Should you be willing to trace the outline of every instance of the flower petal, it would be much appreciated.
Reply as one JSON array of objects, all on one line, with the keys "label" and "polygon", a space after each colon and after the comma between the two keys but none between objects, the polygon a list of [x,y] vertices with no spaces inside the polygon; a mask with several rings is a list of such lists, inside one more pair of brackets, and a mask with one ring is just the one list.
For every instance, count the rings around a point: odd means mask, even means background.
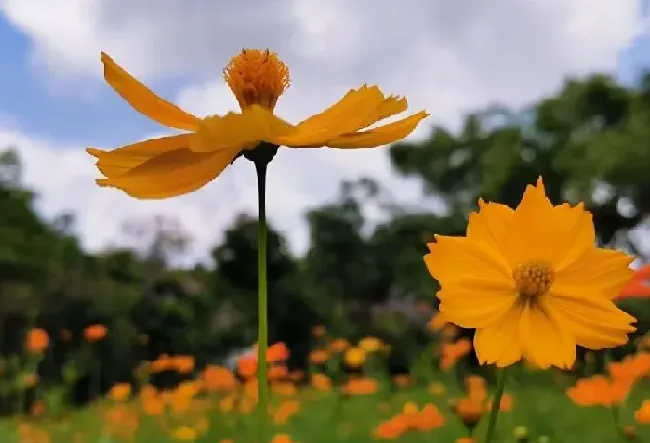
[{"label": "flower petal", "polygon": [[484,328],[498,321],[502,314],[510,309],[517,301],[514,288],[502,287],[496,285],[491,287],[483,283],[479,288],[474,288],[470,285],[462,285],[454,286],[450,289],[443,287],[436,294],[440,301],[439,311],[444,314],[445,320],[464,328]]},{"label": "flower petal", "polygon": [[526,228],[521,230],[516,241],[520,244],[518,262],[522,263],[533,260],[540,260],[549,262],[556,271],[571,263],[595,244],[595,234],[591,214],[585,211],[582,204],[572,208],[566,204],[554,207],[546,195],[541,176],[537,182],[536,186],[527,186],[520,204],[515,211],[514,224]]},{"label": "flower petal", "polygon": [[552,292],[543,297],[545,310],[557,316],[559,322],[575,336],[578,345],[591,349],[613,348],[628,343],[628,334],[637,329],[631,324],[636,321],[634,317],[619,309],[611,300],[598,296],[574,296],[569,293],[557,294],[557,288],[553,287]]},{"label": "flower petal", "polygon": [[457,284],[464,285],[470,282],[477,284],[481,282],[494,283],[514,288],[514,281],[511,274],[511,269],[499,251],[488,247],[483,243],[473,241],[466,237],[455,237],[435,235],[436,242],[427,244],[431,252],[424,257],[427,267],[432,276],[444,286],[448,284]]},{"label": "flower petal", "polygon": [[98,185],[114,187],[119,189],[134,197],[142,199],[160,199],[176,196],[194,191],[200,188],[216,177],[229,165],[240,151],[234,150],[222,150],[211,153],[195,153],[188,149],[179,149],[164,153],[151,159],[119,176],[97,180]]},{"label": "flower petal", "polygon": [[498,320],[489,325],[488,327],[477,329],[474,338],[474,347],[478,361],[482,364],[495,364],[499,367],[505,367],[513,364],[521,359],[522,355],[522,350],[519,338],[519,324],[522,313],[522,307],[521,303],[516,303],[508,310],[503,313]]},{"label": "flower petal", "polygon": [[467,232],[467,237],[477,241],[485,242],[490,247],[499,250],[508,261],[513,270],[519,264],[518,260],[521,255],[520,247],[516,239],[521,235],[512,235],[515,231],[519,232],[519,227],[514,222],[514,210],[507,206],[501,204],[491,203],[487,203],[480,199],[479,202],[479,212],[471,213],[469,217]]},{"label": "flower petal", "polygon": [[97,166],[101,173],[108,177],[115,177],[123,174],[130,169],[139,165],[154,157],[166,152],[188,147],[191,139],[195,134],[182,134],[173,136],[160,138],[150,139],[109,151],[105,151],[94,148],[87,148],[87,152],[98,159]]},{"label": "flower petal", "polygon": [[594,296],[599,295],[611,299],[617,296],[625,285],[634,276],[634,271],[628,267],[635,258],[619,251],[602,248],[591,248],[569,266],[556,272],[555,279],[553,286],[554,292],[561,294],[579,294],[587,296]]},{"label": "flower petal", "polygon": [[184,111],[175,105],[159,97],[117,64],[110,56],[103,52],[101,54],[101,60],[104,66],[104,78],[114,90],[136,110],[142,114],[163,125],[173,128],[191,131],[194,131],[198,126],[200,119]]},{"label": "flower petal", "polygon": [[565,325],[560,323],[556,317],[551,315],[546,309],[541,297],[537,304],[525,303],[520,317],[519,328],[523,355],[529,361],[541,369],[546,369],[552,366],[564,369],[570,369],[575,362],[576,356],[576,341],[567,330]]},{"label": "flower petal", "polygon": [[342,148],[346,149],[353,148],[368,148],[386,145],[402,139],[408,136],[416,128],[420,121],[429,116],[424,110],[405,118],[386,125],[371,129],[367,131],[345,134],[335,139],[326,142],[327,146],[333,148]]},{"label": "flower petal", "polygon": [[196,135],[189,148],[195,152],[213,152],[219,150],[240,150],[251,149],[257,146],[260,142],[265,141],[279,146],[283,144],[281,138],[286,135],[295,132],[295,127],[275,116],[265,108],[256,105],[248,108],[241,113],[229,113],[223,116],[211,116],[202,120],[198,128]]},{"label": "flower petal", "polygon": [[365,85],[358,89],[348,91],[342,99],[321,113],[308,118],[296,125],[297,131],[291,135],[284,138],[282,144],[289,147],[323,147],[328,140],[336,139],[342,134],[353,133],[391,115],[404,111],[407,106],[406,100],[393,97],[385,98],[380,89],[376,86],[369,87]]}]

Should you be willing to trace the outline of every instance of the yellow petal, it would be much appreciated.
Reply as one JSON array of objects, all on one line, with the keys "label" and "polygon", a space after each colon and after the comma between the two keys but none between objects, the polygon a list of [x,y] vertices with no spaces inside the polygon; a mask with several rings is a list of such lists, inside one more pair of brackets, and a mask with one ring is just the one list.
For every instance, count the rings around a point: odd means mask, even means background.
[{"label": "yellow petal", "polygon": [[543,297],[545,310],[556,315],[560,323],[574,335],[578,345],[591,349],[613,348],[627,343],[629,333],[633,332],[636,328],[631,324],[636,322],[635,318],[618,308],[612,301],[605,298],[587,293],[583,296],[569,293],[558,293],[555,286],[550,293]]},{"label": "yellow petal", "polygon": [[279,146],[283,144],[281,139],[284,135],[294,132],[295,128],[290,124],[275,116],[268,110],[257,105],[248,108],[240,114],[236,113],[229,113],[223,116],[211,116],[204,119],[199,126],[195,138],[190,145],[190,149],[195,152],[211,152],[219,150],[235,150],[239,151],[256,147],[260,142],[265,141]]},{"label": "yellow petal", "polygon": [[467,237],[475,241],[485,242],[490,247],[499,250],[508,261],[509,265],[513,269],[520,264],[518,260],[522,254],[519,243],[515,240],[521,235],[512,235],[516,230],[519,234],[520,228],[514,222],[514,210],[507,206],[501,204],[491,203],[487,203],[480,199],[479,202],[479,212],[471,213],[469,217],[467,232]]},{"label": "yellow petal", "polygon": [[619,251],[602,248],[591,248],[570,265],[556,272],[553,290],[561,294],[582,294],[586,296],[602,296],[610,299],[616,297],[624,286],[634,275],[634,271],[628,267],[635,258]]},{"label": "yellow petal", "polygon": [[443,286],[452,284],[467,285],[471,283],[473,288],[483,283],[493,286],[497,284],[514,289],[514,282],[511,269],[499,251],[488,247],[483,243],[473,241],[465,237],[454,237],[435,235],[436,242],[428,244],[430,251],[424,258],[427,267],[432,276],[440,282]]},{"label": "yellow petal", "polygon": [[327,146],[333,148],[342,148],[346,149],[353,148],[367,148],[385,145],[398,141],[408,136],[416,128],[420,121],[429,116],[424,110],[418,113],[392,123],[366,131],[347,134],[326,142]]},{"label": "yellow petal", "polygon": [[375,86],[369,87],[365,85],[359,89],[348,91],[342,99],[321,113],[308,118],[296,125],[297,132],[283,138],[282,145],[290,147],[321,147],[329,140],[337,139],[341,134],[352,133],[368,126],[384,118],[406,110],[407,104],[406,100],[393,97],[386,98],[379,88]]},{"label": "yellow petal", "polygon": [[188,193],[197,190],[219,175],[232,161],[239,151],[233,151],[223,150],[212,153],[196,153],[186,149],[179,149],[161,154],[117,177],[96,180],[98,184],[117,188],[136,198],[145,199],[162,199]]},{"label": "yellow petal", "polygon": [[595,242],[595,235],[591,215],[583,209],[582,204],[575,207],[564,205],[554,207],[546,196],[544,186],[540,177],[536,186],[527,186],[520,204],[515,210],[514,224],[520,227],[519,232],[513,233],[513,240],[520,244],[520,256],[516,259],[521,263],[533,260],[549,262],[556,271],[567,265],[589,249],[593,247]]},{"label": "yellow petal", "polygon": [[498,320],[504,312],[508,311],[517,301],[514,288],[510,287],[497,285],[491,286],[483,283],[477,288],[465,285],[454,285],[449,288],[445,287],[441,288],[436,294],[440,301],[439,309],[444,315],[446,320],[461,327],[470,329],[486,327]]},{"label": "yellow petal", "polygon": [[558,319],[551,315],[545,310],[541,300],[537,300],[541,305],[526,303],[521,312],[520,324],[520,336],[523,356],[540,369],[546,369],[552,366],[568,370],[574,364],[576,357],[576,341],[567,330],[565,324],[561,324]]},{"label": "yellow petal", "polygon": [[522,311],[522,303],[516,303],[508,310],[503,313],[497,320],[487,327],[483,328],[477,330],[474,337],[474,346],[477,358],[481,364],[495,364],[499,367],[504,367],[509,366],[520,360],[522,356],[521,344],[519,338],[519,324]]},{"label": "yellow petal", "polygon": [[109,56],[103,52],[101,54],[101,60],[104,66],[104,78],[111,87],[138,112],[163,125],[173,128],[191,131],[195,130],[200,122],[199,118],[184,111],[175,105],[159,97],[147,87],[133,77],[121,67]]},{"label": "yellow petal", "polygon": [[94,156],[98,159],[97,166],[101,173],[108,177],[113,177],[118,176],[156,156],[166,152],[188,147],[191,139],[195,134],[183,134],[173,136],[146,140],[129,145],[110,151],[105,151],[94,148],[88,148],[87,152]]}]

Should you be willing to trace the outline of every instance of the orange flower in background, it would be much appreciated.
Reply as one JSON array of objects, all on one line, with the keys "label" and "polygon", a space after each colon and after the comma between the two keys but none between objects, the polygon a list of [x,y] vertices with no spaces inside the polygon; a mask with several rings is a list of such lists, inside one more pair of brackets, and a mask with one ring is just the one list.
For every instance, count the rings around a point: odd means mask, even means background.
[{"label": "orange flower in background", "polygon": [[315,373],[311,375],[311,384],[314,389],[325,392],[330,391],[332,387],[332,380],[324,374]]},{"label": "orange flower in background", "polygon": [[172,362],[171,364],[176,371],[180,374],[187,374],[191,373],[194,369],[195,365],[195,360],[193,356],[186,356],[180,355],[172,358]]},{"label": "orange flower in background", "polygon": [[40,354],[45,351],[49,345],[49,336],[47,332],[43,329],[39,328],[34,328],[28,331],[26,339],[26,347],[28,351],[32,354]]},{"label": "orange flower in background", "polygon": [[567,396],[575,403],[580,406],[599,406],[610,407],[614,405],[619,405],[627,396],[632,386],[631,380],[611,380],[601,374],[578,380],[574,386],[567,389]]},{"label": "orange flower in background", "polygon": [[639,409],[635,411],[634,416],[636,421],[641,424],[646,424],[644,425],[650,424],[650,400],[644,400],[641,405]]},{"label": "orange flower in background", "polygon": [[150,363],[150,371],[154,374],[173,370],[175,366],[175,359],[166,354],[160,354],[156,360]]},{"label": "orange flower in background", "polygon": [[650,373],[650,353],[642,352],[627,356],[620,362],[613,361],[608,364],[608,371],[612,378],[616,380],[622,381],[626,380],[633,384]]},{"label": "orange flower in background", "polygon": [[237,381],[231,370],[221,366],[207,365],[201,376],[204,389],[210,393],[225,392],[229,392],[235,389],[237,385]]},{"label": "orange flower in background", "polygon": [[450,369],[461,359],[470,353],[472,349],[472,344],[470,340],[466,338],[462,338],[454,342],[443,343],[441,347],[442,357],[440,363],[440,370],[447,371]]},{"label": "orange flower in background", "polygon": [[341,392],[348,395],[370,395],[376,393],[378,390],[378,384],[376,380],[369,378],[362,377],[364,378],[353,378],[347,381],[341,388]]},{"label": "orange flower in background", "polygon": [[118,383],[111,388],[108,393],[108,397],[112,400],[118,402],[122,402],[126,401],[130,397],[132,390],[130,383]]},{"label": "orange flower in background", "polygon": [[329,345],[329,351],[334,354],[343,352],[349,348],[350,346],[349,342],[346,339],[342,338],[338,338],[333,340],[332,340]]},{"label": "orange flower in background", "polygon": [[403,388],[409,385],[410,383],[410,376],[407,374],[397,374],[393,377],[393,381],[397,387]]},{"label": "orange flower in background", "polygon": [[616,307],[612,300],[634,272],[628,267],[634,258],[621,252],[595,247],[595,233],[591,215],[582,204],[572,207],[567,204],[553,206],[546,196],[543,183],[540,177],[535,186],[528,186],[517,209],[494,203],[479,202],[479,212],[471,213],[465,237],[436,236],[436,242],[429,244],[430,253],[425,256],[426,265],[441,287],[437,294],[440,301],[440,310],[448,321],[465,328],[475,328],[474,346],[479,362],[504,367],[523,359],[542,369],[550,367],[571,368],[576,359],[576,344],[591,349],[611,348],[627,343],[629,334],[635,330],[633,317]]},{"label": "orange flower in background", "polygon": [[319,365],[327,362],[329,358],[329,354],[326,350],[320,349],[316,349],[311,351],[309,358],[311,363]]},{"label": "orange flower in background", "polygon": [[440,332],[447,322],[441,312],[437,312],[432,315],[432,316],[427,325],[428,329],[433,332]]},{"label": "orange flower in background", "polygon": [[352,368],[358,368],[362,366],[366,359],[366,353],[363,349],[356,347],[350,347],[345,353],[344,360],[347,365]]},{"label": "orange flower in background", "polygon": [[472,429],[478,424],[487,411],[486,406],[482,400],[474,397],[468,396],[457,401],[453,408],[453,410],[467,428]]},{"label": "orange flower in background", "polygon": [[99,324],[95,324],[97,325],[92,325],[85,328],[83,333],[85,339],[89,342],[96,342],[104,339],[108,332],[106,326]]},{"label": "orange flower in background", "polygon": [[168,198],[197,190],[215,178],[242,153],[262,145],[286,146],[296,148],[325,147],[348,149],[382,146],[407,137],[428,114],[423,111],[389,124],[364,131],[370,125],[405,111],[407,107],[406,99],[384,95],[377,86],[365,86],[348,92],[340,101],[324,111],[293,125],[272,114],[276,103],[290,84],[289,69],[274,52],[267,50],[245,49],[232,59],[224,71],[224,78],[240,105],[241,113],[229,113],[223,116],[213,115],[201,119],[184,111],[157,95],[129,74],[105,53],[101,54],[105,81],[137,111],[162,125],[189,132],[181,134],[139,142],[110,151],[89,148],[88,152],[97,158],[97,167],[106,178],[98,179],[97,184],[117,188],[136,198],[147,199]]},{"label": "orange flower in background", "polygon": [[380,339],[376,337],[364,337],[358,342],[358,347],[363,350],[368,354],[376,352],[382,349],[384,345]]},{"label": "orange flower in background", "polygon": [[271,443],[299,443],[292,439],[292,438],[289,434],[281,433],[275,435],[271,441]]},{"label": "orange flower in background", "polygon": [[410,402],[405,404],[402,412],[381,423],[373,430],[373,434],[376,439],[387,440],[394,440],[399,438],[409,431],[417,431],[424,432],[444,426],[445,421],[444,417],[440,412],[436,406],[432,404],[425,404],[421,410],[416,403]]}]

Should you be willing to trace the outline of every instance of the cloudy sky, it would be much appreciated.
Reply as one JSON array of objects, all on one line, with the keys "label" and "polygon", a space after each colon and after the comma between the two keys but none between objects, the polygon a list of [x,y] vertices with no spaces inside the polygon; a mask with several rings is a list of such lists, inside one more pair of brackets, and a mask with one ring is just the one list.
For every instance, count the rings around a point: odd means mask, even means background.
[{"label": "cloudy sky", "polygon": [[[517,107],[557,90],[564,77],[598,71],[615,73],[622,81],[631,82],[644,66],[650,67],[650,31],[648,27],[648,7],[637,0],[413,0],[398,2],[391,0],[234,0],[0,0],[0,146],[16,145],[25,163],[24,182],[39,193],[38,208],[47,218],[66,211],[77,216],[77,232],[89,251],[123,243],[122,222],[155,214],[173,214],[196,239],[188,260],[201,259],[239,212],[253,212],[256,206],[254,169],[250,163],[241,160],[205,188],[193,194],[169,200],[141,202],[112,189],[98,188],[93,181],[98,175],[84,147],[112,148],[167,131],[134,112],[102,81],[99,55],[102,50],[165,97],[199,116],[237,110],[236,102],[222,82],[221,72],[228,59],[244,47],[275,49],[291,68],[293,84],[275,109],[286,119],[295,121],[324,108],[350,89],[364,83],[377,84],[387,93],[405,95],[414,110],[425,109],[432,115],[413,137],[424,137],[435,122],[455,126],[465,112],[497,101]],[[384,148],[351,152],[328,150],[281,151],[270,168],[268,210],[272,222],[286,233],[295,252],[303,251],[308,239],[303,217],[305,209],[335,199],[341,180],[367,176],[377,178],[405,203],[421,201],[419,183],[398,178],[391,170]]]}]

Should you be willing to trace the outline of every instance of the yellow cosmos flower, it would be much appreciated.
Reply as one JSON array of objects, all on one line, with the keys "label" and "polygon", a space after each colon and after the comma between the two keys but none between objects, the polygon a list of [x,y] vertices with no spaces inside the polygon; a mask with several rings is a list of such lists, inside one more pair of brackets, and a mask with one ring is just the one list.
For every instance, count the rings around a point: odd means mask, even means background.
[{"label": "yellow cosmos flower", "polygon": [[634,258],[617,251],[595,247],[595,232],[590,213],[584,210],[583,203],[571,208],[567,203],[554,207],[545,194],[541,177],[535,186],[527,186],[521,203],[515,210],[503,205],[479,201],[480,212],[470,214],[466,237],[436,236],[436,242],[429,244],[430,253],[424,257],[429,271],[440,283],[440,309],[447,320],[466,328],[477,328],[474,344],[479,361],[505,367],[523,359],[540,368],[556,367],[570,368],[575,360],[576,344],[591,349],[611,348],[626,343],[635,319],[615,306],[612,299],[633,274],[628,267]]},{"label": "yellow cosmos flower", "polygon": [[201,119],[182,110],[173,104],[161,98],[129,74],[103,52],[101,57],[104,67],[104,76],[109,85],[136,110],[160,124],[189,132],[162,138],[143,141],[109,151],[89,148],[88,152],[97,158],[97,167],[106,178],[97,180],[98,185],[118,188],[132,196],[143,199],[154,199],[171,197],[197,190],[216,177],[242,153],[262,145],[272,149],[278,146],[301,148],[313,147],[352,148],[368,148],[389,144],[408,136],[427,114],[423,111],[386,125],[362,131],[374,123],[405,111],[407,107],[407,99],[384,95],[378,87],[365,85],[358,89],[350,90],[341,100],[324,111],[293,125],[274,115],[273,111],[277,101],[290,84],[289,70],[276,54],[268,50],[245,49],[233,58],[224,70],[224,78],[240,105],[242,113],[229,113],[223,116],[214,115]]}]

